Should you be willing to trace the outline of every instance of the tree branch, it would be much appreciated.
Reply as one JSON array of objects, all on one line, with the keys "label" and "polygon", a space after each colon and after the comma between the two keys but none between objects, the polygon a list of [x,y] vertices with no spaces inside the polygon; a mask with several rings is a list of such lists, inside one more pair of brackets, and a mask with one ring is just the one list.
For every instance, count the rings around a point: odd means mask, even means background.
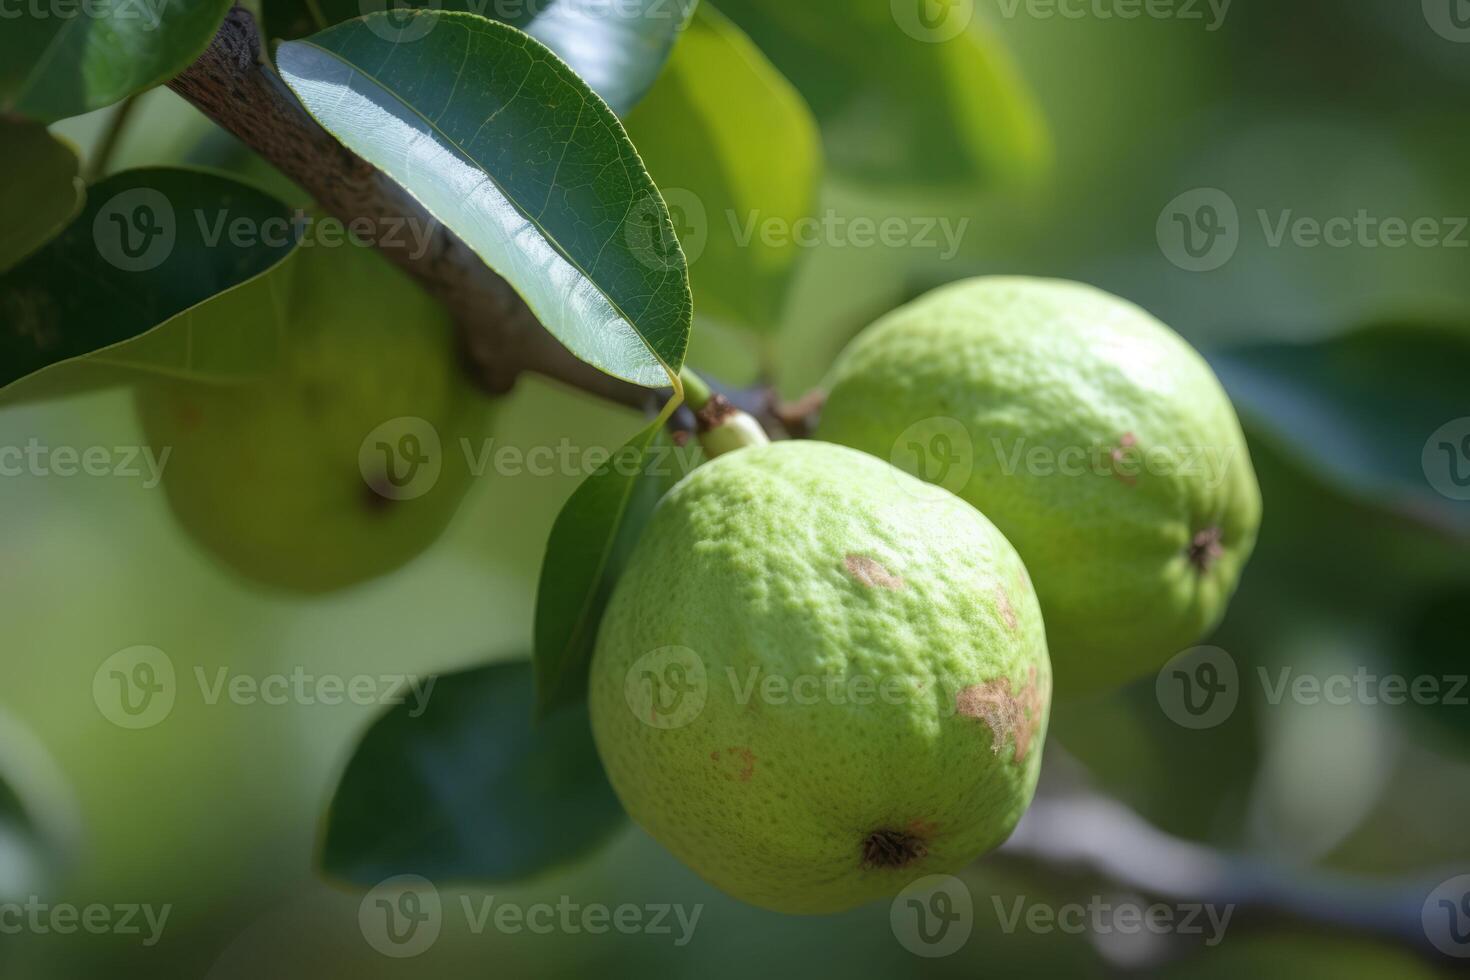
[{"label": "tree branch", "polygon": [[[1032,866],[1041,866],[1064,877],[1089,880],[1112,892],[1135,892],[1155,900],[1232,909],[1235,923],[1265,924],[1281,920],[1337,933],[1370,934],[1407,946],[1422,954],[1437,956],[1421,919],[1422,904],[1439,882],[1453,876],[1452,871],[1405,879],[1377,879],[1288,866],[1248,855],[1227,853],[1164,833],[1124,805],[1090,788],[1079,765],[1050,743],[1042,783],[1036,799],[998,855]],[[1150,959],[1180,950],[1151,950]],[[1130,956],[1128,966],[1152,965]]]},{"label": "tree branch", "polygon": [[[327,212],[355,229],[372,228],[364,237],[449,309],[459,325],[463,347],[480,383],[493,394],[508,391],[522,372],[532,371],[621,405],[642,409],[658,403],[658,394],[600,372],[572,355],[541,325],[515,291],[450,230],[437,222],[409,193],[338,142],[307,113],[277,74],[260,59],[259,33],[251,13],[235,5],[203,55],[168,86],[306,190]],[[408,248],[403,227],[433,229],[429,248],[421,252]]]}]

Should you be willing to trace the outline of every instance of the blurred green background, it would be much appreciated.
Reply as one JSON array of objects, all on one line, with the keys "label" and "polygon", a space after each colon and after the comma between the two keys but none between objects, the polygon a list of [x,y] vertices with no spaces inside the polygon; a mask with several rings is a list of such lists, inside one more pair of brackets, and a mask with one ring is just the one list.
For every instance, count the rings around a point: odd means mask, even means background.
[{"label": "blurred green background", "polygon": [[[1435,218],[1447,236],[1470,211],[1470,46],[1437,33],[1417,4],[1393,0],[1235,0],[1222,21],[1143,17],[1047,15],[996,0],[980,0],[975,13],[1015,60],[1049,133],[1051,163],[981,187],[876,176],[862,161],[904,159],[916,136],[902,127],[847,132],[850,103],[811,95],[832,159],[817,206],[843,216],[969,218],[958,254],[943,259],[934,249],[819,246],[805,251],[777,331],[756,343],[713,321],[696,326],[693,367],[728,383],[749,383],[764,364],[792,397],[817,383],[837,349],[876,315],[943,281],[996,272],[1075,277],[1130,298],[1157,314],[1214,358],[1246,421],[1267,507],[1261,542],[1227,621],[1213,640],[1241,669],[1453,675],[1470,672],[1470,505],[1436,490],[1420,456],[1433,431],[1470,411],[1470,231],[1434,246],[1274,244],[1260,218]],[[817,972],[848,976],[1103,975],[1127,970],[1135,954],[1089,936],[1003,931],[989,897],[1053,904],[1086,900],[1098,887],[1010,861],[983,861],[965,874],[976,903],[975,934],[954,956],[924,961],[895,941],[886,903],[824,920],[789,918],[743,906],[710,889],[634,828],[595,858],[524,885],[463,893],[505,901],[703,905],[694,936],[476,933],[452,912],[436,945],[415,960],[387,959],[362,939],[357,894],[323,883],[311,870],[324,807],[353,745],[376,711],[345,705],[241,706],[182,697],[164,724],[134,732],[113,726],[92,702],[92,676],[111,653],[138,644],[165,649],[180,671],[427,673],[527,655],[542,546],[575,475],[481,478],[448,533],[428,554],[390,577],[326,600],[294,600],[252,591],[201,554],[175,527],[161,492],[129,479],[0,478],[4,522],[0,588],[9,666],[0,689],[0,754],[59,863],[34,870],[34,893],[51,903],[171,905],[164,941],[148,949],[137,936],[0,934],[0,975],[19,977],[145,976],[236,977],[560,976],[589,971],[699,978]],[[1088,767],[1096,784],[1169,833],[1281,864],[1412,880],[1470,872],[1470,707],[1270,705],[1252,686],[1227,724],[1201,732],[1178,728],[1158,706],[1151,677],[1106,700],[1056,707],[1053,741]],[[1269,918],[1238,922],[1216,947],[1184,942],[1147,968],[1179,976],[1417,977],[1449,965],[1363,933],[1314,931]],[[561,440],[615,448],[640,426],[638,417],[530,379],[509,398],[496,423],[496,441],[528,449]],[[134,446],[140,438],[126,391],[0,411],[0,445]],[[182,162],[239,165],[240,157],[194,110],[162,90],[146,96],[110,168]],[[1234,256],[1209,272],[1181,269],[1158,226],[1170,203],[1199,187],[1222,191],[1238,210]],[[941,96],[912,75],[874,76],[873,86],[921,104]],[[107,123],[107,110],[54,127],[87,151]],[[732,3],[725,10],[759,39],[759,24]]]}]

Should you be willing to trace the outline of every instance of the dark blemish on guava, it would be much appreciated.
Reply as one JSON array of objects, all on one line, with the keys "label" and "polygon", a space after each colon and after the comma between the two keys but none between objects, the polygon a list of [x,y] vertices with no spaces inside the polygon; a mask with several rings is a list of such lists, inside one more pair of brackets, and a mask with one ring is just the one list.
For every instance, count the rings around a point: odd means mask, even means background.
[{"label": "dark blemish on guava", "polygon": [[1223,554],[1223,531],[1218,527],[1210,527],[1195,533],[1186,551],[1189,562],[1200,574],[1206,573]]},{"label": "dark blemish on guava", "polygon": [[1009,630],[1015,632],[1018,628],[1019,624],[1017,615],[1007,593],[1002,585],[998,584],[995,587],[995,594],[1002,619]]},{"label": "dark blemish on guava", "polygon": [[747,782],[752,778],[757,758],[748,747],[732,747],[722,751],[718,750],[711,752],[710,757],[722,770],[727,779],[740,782]]},{"label": "dark blemish on guava", "polygon": [[872,831],[861,843],[862,858],[861,866],[872,869],[902,869],[927,855],[927,847],[922,839],[905,831],[886,829]]},{"label": "dark blemish on guava", "polygon": [[844,562],[848,571],[856,581],[869,588],[879,587],[891,590],[902,590],[905,585],[903,578],[891,572],[876,560],[856,553],[850,553],[845,556]]},{"label": "dark blemish on guava", "polygon": [[1110,449],[1110,457],[1114,466],[1113,476],[1128,486],[1136,486],[1137,480],[1135,476],[1119,472],[1116,467],[1121,463],[1127,450],[1131,449],[1137,445],[1137,437],[1130,432],[1125,434],[1120,438],[1118,447]]},{"label": "dark blemish on guava", "polygon": [[192,432],[200,428],[203,422],[203,412],[200,406],[192,401],[178,403],[174,411],[175,419],[180,429],[187,432]]},{"label": "dark blemish on guava", "polygon": [[960,715],[983,721],[992,732],[992,749],[998,756],[1007,744],[1013,745],[1013,762],[1023,762],[1039,730],[1047,695],[1033,665],[1030,670],[1028,682],[1018,691],[1014,691],[1009,677],[963,688],[956,696],[956,710]]},{"label": "dark blemish on guava", "polygon": [[372,513],[379,514],[388,511],[395,500],[392,494],[392,488],[387,478],[381,474],[370,480],[364,480],[364,491],[362,499],[365,509]]}]

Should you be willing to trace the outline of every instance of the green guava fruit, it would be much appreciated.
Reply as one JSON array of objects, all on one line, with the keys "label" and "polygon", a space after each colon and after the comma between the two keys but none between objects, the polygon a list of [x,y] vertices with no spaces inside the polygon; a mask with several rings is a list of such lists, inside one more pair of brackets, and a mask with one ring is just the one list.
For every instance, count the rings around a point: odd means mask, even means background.
[{"label": "green guava fruit", "polygon": [[1021,560],[1003,536],[973,508],[866,454],[821,442],[781,442],[723,454],[687,475],[658,505],[610,599],[594,651],[589,696],[595,739],[611,782],[632,818],[694,870],[724,891],[753,904],[788,913],[831,913],[891,894],[923,875],[953,871],[1005,840],[1030,802],[1037,778],[1049,707],[1050,673],[1040,612]]},{"label": "green guava fruit", "polygon": [[135,401],[146,438],[157,458],[167,451],[162,480],[172,512],[193,539],[224,564],[253,582],[291,592],[324,593],[378,577],[403,565],[435,541],[456,512],[472,480],[461,440],[480,437],[490,417],[488,405],[463,375],[450,323],[442,310],[390,266],[361,247],[301,253],[293,294],[282,305],[291,312],[279,365],[269,376],[241,384],[167,378],[138,385]]},{"label": "green guava fruit", "polygon": [[1254,545],[1261,513],[1260,491],[1233,405],[1207,364],[1186,342],[1142,309],[1097,289],[1071,282],[997,276],[942,287],[881,319],[858,336],[834,363],[817,437],[864,450],[954,492],[985,514],[1017,548],[1033,577],[1046,624],[1059,697],[1098,692],[1139,677],[1197,641],[1220,620]]}]

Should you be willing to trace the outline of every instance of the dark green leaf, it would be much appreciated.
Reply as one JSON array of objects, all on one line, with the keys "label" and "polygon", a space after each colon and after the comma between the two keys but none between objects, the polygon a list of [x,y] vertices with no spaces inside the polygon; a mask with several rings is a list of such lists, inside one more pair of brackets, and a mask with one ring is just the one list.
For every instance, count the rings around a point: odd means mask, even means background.
[{"label": "dark green leaf", "polygon": [[[178,373],[235,375],[274,362],[274,324],[260,312],[270,309],[270,283],[257,279],[284,259],[294,248],[292,216],[284,204],[247,185],[207,173],[152,167],[120,173],[94,186],[80,216],[54,241],[0,278],[0,386],[7,400],[62,392],[84,375],[111,380],[116,370],[142,367]],[[250,292],[221,298],[208,317],[195,324],[190,314],[198,304],[244,285]],[[159,332],[153,328],[181,315],[182,329]],[[214,326],[224,315],[229,326]]]},{"label": "dark green leaf", "polygon": [[1251,431],[1275,443],[1326,480],[1358,498],[1371,500],[1440,527],[1470,529],[1470,404],[1466,398],[1466,380],[1470,375],[1470,331],[1419,324],[1384,324],[1312,344],[1252,346],[1223,353],[1211,359]]},{"label": "dark green leaf", "polygon": [[0,213],[6,216],[0,228],[0,272],[4,272],[56,235],[75,217],[85,198],[85,187],[78,174],[78,160],[72,149],[54,137],[39,123],[0,119],[0,144],[6,147],[4,162],[6,173],[0,184]]},{"label": "dark green leaf", "polygon": [[665,387],[682,364],[693,314],[687,268],[663,202],[617,119],[602,101],[546,47],[514,28],[469,14],[418,12],[405,28],[384,14],[351,21],[278,48],[279,71],[309,111],[343,143],[400,183],[514,286],[543,324],[573,353],[606,373],[649,387]]},{"label": "dark green leaf", "polygon": [[[706,3],[700,8],[665,71],[647,97],[626,119],[629,133],[669,205],[689,261],[696,311],[730,325],[767,333],[777,329],[786,291],[801,248],[790,231],[814,211],[822,161],[819,129],[799,95],[740,30]],[[776,238],[762,233],[772,221],[784,235]]]},{"label": "dark green leaf", "polygon": [[537,874],[589,853],[625,824],[621,807],[608,784],[593,743],[585,707],[574,707],[532,724],[533,685],[530,664],[512,662],[435,678],[422,699],[406,691],[405,700],[371,726],[348,766],[331,804],[321,862],[326,872],[369,887],[390,876],[411,873],[442,881],[511,881]]},{"label": "dark green leaf", "polygon": [[821,122],[829,161],[836,170],[866,180],[934,188],[990,186],[1027,179],[1050,164],[1050,138],[1031,94],[1006,51],[978,17],[976,4],[951,0],[900,0],[866,3],[837,0],[722,0],[720,8],[745,30],[810,103]]},{"label": "dark green leaf", "polygon": [[588,668],[602,614],[632,548],[657,503],[679,477],[688,456],[674,450],[661,422],[655,422],[623,446],[612,459],[580,485],[558,515],[549,539],[539,580],[535,624],[535,660],[538,704],[542,710],[585,698]]},{"label": "dark green leaf", "polygon": [[[520,28],[552,49],[620,115],[627,113],[652,85],[699,0],[623,0],[603,2],[584,0],[524,0],[507,3],[488,3],[482,0],[416,0],[391,4],[387,13],[399,24],[406,24],[410,9],[425,9],[473,13]],[[372,8],[358,0],[264,0],[264,19],[268,36],[278,39],[296,39],[359,16]]]},{"label": "dark green leaf", "polygon": [[198,57],[218,29],[232,0],[139,0],[135,2],[89,3],[18,3],[5,17],[0,36],[0,114],[9,113],[49,122],[107,106],[177,75]]}]

